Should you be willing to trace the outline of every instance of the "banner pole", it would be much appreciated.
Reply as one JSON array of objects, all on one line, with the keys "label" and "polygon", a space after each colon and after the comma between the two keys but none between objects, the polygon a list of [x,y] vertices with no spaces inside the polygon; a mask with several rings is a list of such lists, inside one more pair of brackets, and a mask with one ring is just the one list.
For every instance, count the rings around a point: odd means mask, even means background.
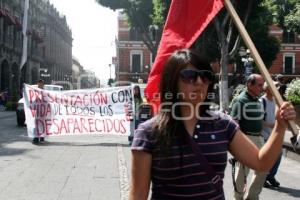
[{"label": "banner pole", "polygon": [[[246,45],[250,50],[251,54],[261,73],[261,74],[269,86],[278,106],[282,106],[283,100],[281,96],[276,88],[270,75],[254,44],[251,39],[243,24],[235,10],[230,0],[224,0],[224,3],[227,10],[231,16],[242,38]],[[291,139],[291,141],[294,147],[299,145],[297,141],[297,138],[298,130],[294,121],[288,121],[289,126],[291,131],[293,135]]]}]

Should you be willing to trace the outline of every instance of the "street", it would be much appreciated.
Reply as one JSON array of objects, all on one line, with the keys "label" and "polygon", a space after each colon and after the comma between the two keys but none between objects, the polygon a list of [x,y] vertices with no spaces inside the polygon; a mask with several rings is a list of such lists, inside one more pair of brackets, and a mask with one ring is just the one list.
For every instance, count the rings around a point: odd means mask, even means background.
[{"label": "street", "polygon": [[[64,136],[47,138],[45,144],[37,145],[33,145],[27,137],[26,127],[17,127],[15,113],[6,111],[0,111],[0,200],[55,200],[109,200],[128,199],[128,192],[130,176],[130,148],[127,141],[127,137],[115,136],[94,135],[80,136]],[[284,156],[277,177],[281,184],[280,189],[268,189],[264,188],[260,199],[281,200],[292,200],[300,198],[300,173],[300,167],[299,162]],[[227,166],[224,187],[225,187],[226,199],[232,199],[232,195],[233,189],[231,177],[231,165]]]}]

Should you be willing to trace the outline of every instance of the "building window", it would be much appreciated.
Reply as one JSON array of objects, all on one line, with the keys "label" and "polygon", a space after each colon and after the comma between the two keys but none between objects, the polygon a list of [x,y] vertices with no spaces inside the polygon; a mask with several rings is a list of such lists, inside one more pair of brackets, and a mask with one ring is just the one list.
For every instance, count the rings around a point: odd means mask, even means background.
[{"label": "building window", "polygon": [[142,35],[140,29],[135,27],[132,27],[130,30],[130,41],[142,41]]},{"label": "building window", "polygon": [[295,54],[291,53],[286,53],[288,54],[284,54],[283,61],[283,73],[286,74],[293,74],[295,71]]},{"label": "building window", "polygon": [[288,30],[284,30],[283,33],[283,43],[295,43],[295,33],[292,31]]},{"label": "building window", "polygon": [[139,50],[132,50],[130,53],[130,72],[133,73],[138,73],[142,72],[143,56],[143,52]]},{"label": "building window", "polygon": [[139,54],[133,54],[132,57],[132,72],[135,73],[135,72],[140,73],[141,61],[141,55]]}]

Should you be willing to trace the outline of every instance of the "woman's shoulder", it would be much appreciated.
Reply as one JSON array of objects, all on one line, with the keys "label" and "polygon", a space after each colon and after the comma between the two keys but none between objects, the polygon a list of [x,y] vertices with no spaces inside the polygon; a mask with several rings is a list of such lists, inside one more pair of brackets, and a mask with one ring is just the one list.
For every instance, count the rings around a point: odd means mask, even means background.
[{"label": "woman's shoulder", "polygon": [[158,121],[158,117],[156,116],[153,117],[149,119],[144,122],[140,123],[138,128],[140,128],[148,130],[153,130],[155,125],[155,123],[156,125]]},{"label": "woman's shoulder", "polygon": [[233,120],[231,116],[227,114],[220,111],[208,111],[209,116],[210,120],[207,121],[210,123],[214,123],[222,121],[231,121]]},{"label": "woman's shoulder", "polygon": [[215,118],[207,123],[209,123],[208,127],[210,127],[214,133],[218,132],[226,133],[228,140],[231,141],[236,132],[239,128],[239,125],[233,120],[231,116],[225,113],[218,111],[214,111],[209,114]]},{"label": "woman's shoulder", "polygon": [[153,117],[149,119],[144,122],[140,123],[135,131],[134,136],[142,137],[145,138],[154,139],[154,132],[155,126],[157,122],[157,117]]},{"label": "woman's shoulder", "polygon": [[133,140],[131,148],[133,150],[143,150],[147,152],[151,153],[153,149],[156,142],[156,140],[154,136],[154,127],[157,119],[154,117],[140,124],[139,125],[137,129],[135,131]]}]

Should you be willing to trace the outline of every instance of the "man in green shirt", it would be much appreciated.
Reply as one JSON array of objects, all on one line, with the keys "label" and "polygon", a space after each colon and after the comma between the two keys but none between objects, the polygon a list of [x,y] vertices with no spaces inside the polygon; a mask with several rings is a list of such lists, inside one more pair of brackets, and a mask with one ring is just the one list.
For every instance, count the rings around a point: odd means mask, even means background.
[{"label": "man in green shirt", "polygon": [[[260,95],[263,91],[264,80],[262,76],[258,74],[252,74],[247,78],[246,84],[247,90],[242,92],[239,96],[237,100],[232,107],[231,115],[239,124],[240,128],[257,147],[260,148],[263,146],[264,142],[261,132],[263,123],[263,107],[261,103],[258,99]],[[234,199],[239,200],[244,200],[245,185],[247,177],[249,173],[249,168],[237,162],[236,175],[235,173],[236,190],[234,195]],[[254,171],[254,175],[252,179],[245,199],[250,200],[258,200],[259,196],[264,184],[266,176],[266,172],[262,172]]]}]

